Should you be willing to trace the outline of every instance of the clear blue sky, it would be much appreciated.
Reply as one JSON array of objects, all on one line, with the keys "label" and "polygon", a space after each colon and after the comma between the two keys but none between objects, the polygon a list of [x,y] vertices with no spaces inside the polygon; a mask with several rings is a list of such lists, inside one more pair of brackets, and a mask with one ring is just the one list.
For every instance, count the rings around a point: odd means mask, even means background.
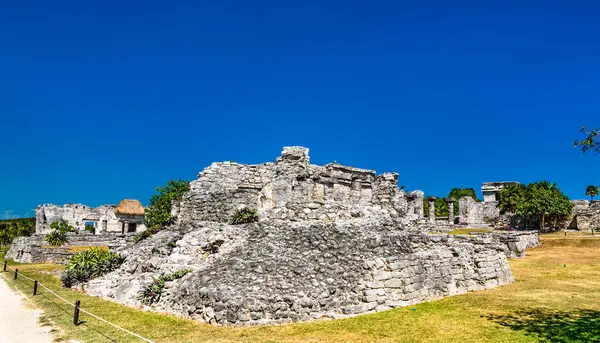
[{"label": "clear blue sky", "polygon": [[1,1],[0,6],[0,114],[1,121],[0,208],[1,217],[24,216],[38,204],[76,202],[97,205],[117,202],[122,198],[138,198],[146,205],[156,186],[174,178],[195,179],[198,172],[214,161],[232,160],[245,163],[273,162],[285,144],[309,146],[314,164],[333,162],[377,170],[399,172],[399,184],[434,195],[445,195],[453,187],[479,187],[482,181],[511,180],[529,182],[544,179],[555,181],[571,198],[583,198],[586,184],[600,184],[600,156],[583,155],[571,145],[582,125],[600,127],[600,4],[596,1],[298,1],[46,1]]}]

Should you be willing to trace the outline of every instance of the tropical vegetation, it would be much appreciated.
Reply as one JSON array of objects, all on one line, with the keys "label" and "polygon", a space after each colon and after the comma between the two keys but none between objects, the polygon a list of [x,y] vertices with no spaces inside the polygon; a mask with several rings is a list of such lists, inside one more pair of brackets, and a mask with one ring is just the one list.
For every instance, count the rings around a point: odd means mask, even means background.
[{"label": "tropical vegetation", "polygon": [[585,194],[590,197],[593,202],[594,197],[598,195],[599,193],[599,187],[592,185],[588,185],[586,188]]},{"label": "tropical vegetation", "polygon": [[10,245],[14,239],[14,238],[24,236],[29,236],[35,233],[35,218],[23,218],[19,219],[0,220],[0,246]]},{"label": "tropical vegetation", "polygon": [[585,126],[581,128],[581,132],[584,133],[585,137],[582,141],[576,140],[573,143],[573,145],[581,149],[583,153],[591,152],[595,152],[596,154],[600,154],[600,140],[598,136],[600,130],[596,128],[589,131]]},{"label": "tropical vegetation", "polygon": [[144,287],[140,290],[139,298],[144,304],[149,305],[159,301],[166,282],[174,281],[181,278],[193,270],[189,269],[183,269],[172,273],[162,275],[157,278],[153,278],[151,282]]},{"label": "tropical vegetation", "polygon": [[[473,188],[453,188],[446,197],[436,197],[434,204],[435,209],[434,210],[436,216],[444,217],[448,216],[449,211],[448,206],[446,199],[450,198],[454,200],[454,215],[458,216],[460,208],[459,201],[461,197],[467,196],[472,197],[476,202],[480,202],[480,200],[477,196]],[[424,214],[427,216],[429,212],[429,204],[428,200],[429,196],[426,196],[423,201],[424,209]]]},{"label": "tropical vegetation", "polygon": [[245,224],[254,222],[258,221],[258,213],[255,209],[247,208],[243,208],[238,210],[233,214],[230,223],[234,225],[241,224]]},{"label": "tropical vegetation", "polygon": [[45,240],[52,246],[62,246],[68,242],[68,238],[67,233],[70,232],[74,232],[75,228],[69,224],[64,220],[61,219],[50,224],[52,231],[45,236]]},{"label": "tropical vegetation", "polygon": [[[535,226],[542,230],[559,228],[569,219],[572,213],[573,205],[565,194],[558,188],[557,184],[546,181],[540,181],[524,185],[517,184],[509,186],[499,191],[497,195],[498,203],[501,213],[513,213],[519,216],[520,221],[527,226]],[[551,224],[547,227],[547,223]]]},{"label": "tropical vegetation", "polygon": [[148,207],[145,211],[145,217],[144,221],[147,229],[135,237],[136,242],[146,238],[163,229],[167,226],[173,224],[175,217],[171,215],[172,205],[173,201],[180,201],[185,193],[189,190],[189,182],[182,180],[169,180],[166,185],[157,187],[156,189],[157,193],[152,196]]},{"label": "tropical vegetation", "polygon": [[98,247],[76,253],[72,256],[67,265],[66,270],[62,273],[61,278],[64,287],[71,287],[77,284],[84,283],[92,279],[106,274],[118,268],[123,263],[124,259],[119,254],[108,251],[108,249]]}]

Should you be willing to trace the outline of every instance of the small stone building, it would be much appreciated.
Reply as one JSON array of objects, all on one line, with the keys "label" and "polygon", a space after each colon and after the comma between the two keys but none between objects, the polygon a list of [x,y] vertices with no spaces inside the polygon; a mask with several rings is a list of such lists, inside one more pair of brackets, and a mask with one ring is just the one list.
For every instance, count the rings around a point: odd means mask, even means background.
[{"label": "small stone building", "polygon": [[120,224],[121,233],[131,233],[144,231],[146,229],[144,225],[144,209],[141,203],[137,200],[123,199],[116,207],[114,211],[116,217]]}]

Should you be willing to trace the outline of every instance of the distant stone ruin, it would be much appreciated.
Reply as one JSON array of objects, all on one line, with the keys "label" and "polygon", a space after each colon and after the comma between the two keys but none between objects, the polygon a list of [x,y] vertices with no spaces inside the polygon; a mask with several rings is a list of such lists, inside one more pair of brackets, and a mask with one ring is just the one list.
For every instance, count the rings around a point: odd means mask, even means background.
[{"label": "distant stone ruin", "polygon": [[574,229],[589,232],[593,230],[596,231],[600,231],[600,201],[596,200],[595,201],[581,200],[574,200],[570,201],[574,204],[573,213],[573,217],[568,229]]},{"label": "distant stone ruin", "polygon": [[144,221],[144,208],[138,200],[123,199],[118,205],[104,205],[94,208],[81,204],[67,204],[63,206],[59,206],[50,204],[41,205],[36,208],[36,234],[47,234],[52,230],[50,226],[53,222],[64,220],[78,231],[84,231],[86,223],[92,226],[95,234],[114,233],[122,233],[120,234],[140,232],[145,230]]},{"label": "distant stone ruin", "polygon": [[[506,257],[523,257],[525,248],[539,244],[536,231],[495,234],[465,235],[440,234],[456,225],[453,214],[441,221],[435,218],[433,201],[427,218],[423,212],[423,193],[419,191],[407,193],[397,187],[398,173],[376,175],[374,171],[345,166],[334,163],[321,166],[310,164],[307,148],[287,146],[275,163],[247,165],[230,162],[214,163],[199,174],[180,203],[172,204],[178,220],[175,225],[138,243],[119,250],[126,260],[118,270],[90,282],[85,289],[89,294],[108,298],[132,306],[142,306],[141,290],[160,275],[188,268],[194,270],[181,278],[167,283],[161,295],[151,308],[219,325],[240,325],[285,323],[330,318],[339,318],[384,310],[471,291],[496,287],[514,281]],[[235,212],[245,207],[257,210],[260,220],[252,224],[232,225],[228,223]]]},{"label": "distant stone ruin", "polygon": [[[80,204],[67,204],[63,206],[48,204],[38,206],[36,210],[36,233],[30,237],[17,237],[11,246],[5,257],[21,263],[66,263],[74,252],[73,247],[83,247],[104,246],[116,251],[132,242],[131,236],[145,230],[144,219],[144,209],[140,202],[136,200],[123,199],[118,205],[104,205],[94,208]],[[63,220],[75,229],[75,233],[68,233],[68,245],[61,247],[50,247],[45,240],[45,235],[52,231],[51,223]],[[86,224],[92,228],[91,233],[85,230]]]}]

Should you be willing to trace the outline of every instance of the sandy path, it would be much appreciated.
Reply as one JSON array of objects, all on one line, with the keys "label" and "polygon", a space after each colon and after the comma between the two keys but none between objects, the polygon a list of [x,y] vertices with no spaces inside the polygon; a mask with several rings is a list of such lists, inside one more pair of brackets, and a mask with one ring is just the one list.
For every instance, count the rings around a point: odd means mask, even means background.
[{"label": "sandy path", "polygon": [[52,338],[50,333],[51,327],[47,326],[41,326],[38,321],[42,311],[34,309],[32,305],[27,298],[9,288],[4,277],[0,277],[0,343],[52,343]]}]

